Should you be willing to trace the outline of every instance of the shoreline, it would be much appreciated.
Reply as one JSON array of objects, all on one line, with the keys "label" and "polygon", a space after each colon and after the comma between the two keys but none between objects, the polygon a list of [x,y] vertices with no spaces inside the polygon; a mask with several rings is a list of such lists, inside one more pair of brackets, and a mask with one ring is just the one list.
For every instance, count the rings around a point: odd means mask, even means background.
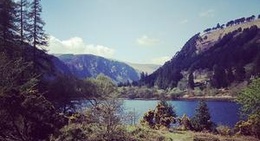
[{"label": "shoreline", "polygon": [[[184,101],[194,101],[198,100],[213,101],[224,101],[235,102],[233,101],[237,98],[235,97],[234,97],[220,96],[222,97],[218,96],[219,97],[211,96],[193,96],[191,97],[180,97],[172,99],[166,98],[164,99],[166,100],[179,101],[183,100]],[[132,99],[128,98],[121,98],[119,99],[128,100],[142,100],[146,101],[153,100],[159,100],[161,99],[155,98],[136,98]]]}]

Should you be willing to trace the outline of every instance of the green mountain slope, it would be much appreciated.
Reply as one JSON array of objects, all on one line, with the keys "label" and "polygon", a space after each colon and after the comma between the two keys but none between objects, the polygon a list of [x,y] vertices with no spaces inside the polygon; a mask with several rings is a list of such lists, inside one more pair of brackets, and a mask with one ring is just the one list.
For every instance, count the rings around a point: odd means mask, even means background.
[{"label": "green mountain slope", "polygon": [[117,61],[107,59],[103,57],[93,55],[89,54],[76,55],[68,54],[64,54],[62,55],[57,55],[59,59],[65,63],[68,67],[74,76],[75,76],[81,79],[84,79],[88,77],[95,77],[101,73],[111,78],[114,82],[119,83],[123,83],[135,81],[139,80],[139,75],[137,71],[133,68],[125,63]]},{"label": "green mountain slope", "polygon": [[214,30],[208,31],[203,34],[196,34],[184,45],[181,51],[177,52],[171,60],[167,62],[155,72],[141,80],[141,82],[149,86],[157,86],[164,89],[176,87],[181,85],[182,89],[193,88],[197,85],[204,87],[208,84],[214,88],[225,88],[229,86],[233,83],[238,83],[249,79],[254,76],[258,75],[260,71],[259,67],[260,63],[260,19],[235,24],[235,25],[220,28],[215,28]]}]

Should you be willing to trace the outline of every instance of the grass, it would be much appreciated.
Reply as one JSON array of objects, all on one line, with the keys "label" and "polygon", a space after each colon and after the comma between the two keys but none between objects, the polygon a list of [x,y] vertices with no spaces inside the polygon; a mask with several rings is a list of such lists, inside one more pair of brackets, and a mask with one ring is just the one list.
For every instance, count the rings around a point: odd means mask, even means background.
[{"label": "grass", "polygon": [[255,141],[260,141],[260,140],[250,136],[223,136],[210,133],[195,132],[189,131],[170,130],[154,130],[146,127],[140,126],[127,126],[127,130],[131,135],[136,137],[137,139],[138,137],[138,141],[148,141],[146,140],[153,141],[248,141],[246,140]]},{"label": "grass", "polygon": [[227,27],[223,29],[219,29],[206,33],[202,35],[201,34],[201,38],[204,38],[206,35],[207,37],[208,38],[202,41],[203,42],[197,41],[197,49],[201,51],[206,50],[210,47],[214,45],[218,40],[218,39],[223,37],[224,35],[237,29],[240,27],[243,29],[250,27],[253,25],[258,25],[256,26],[260,27],[260,19],[256,19],[256,20],[249,22],[245,22],[240,24]]},{"label": "grass", "polygon": [[159,130],[154,130],[146,127],[140,126],[127,126],[127,131],[132,135],[139,139],[141,141],[148,141],[146,140],[153,141],[193,141],[193,137],[191,133],[192,132],[186,131],[177,131]]}]

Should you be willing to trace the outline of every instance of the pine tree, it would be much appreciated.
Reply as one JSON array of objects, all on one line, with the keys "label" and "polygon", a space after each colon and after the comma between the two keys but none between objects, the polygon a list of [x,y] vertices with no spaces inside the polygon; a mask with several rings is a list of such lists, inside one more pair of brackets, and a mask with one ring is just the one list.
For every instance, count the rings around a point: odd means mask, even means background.
[{"label": "pine tree", "polygon": [[194,81],[194,77],[192,71],[189,75],[188,80],[188,84],[189,88],[193,90],[194,88],[194,84],[195,86]]},{"label": "pine tree", "polygon": [[240,63],[236,66],[235,71],[235,75],[234,73],[235,77],[235,80],[239,82],[241,82],[245,79],[246,75],[245,77],[246,74],[244,66],[243,67],[242,63]]},{"label": "pine tree", "polygon": [[227,71],[227,80],[229,84],[230,85],[233,81],[234,83],[235,77],[233,73],[232,68],[228,68]]},{"label": "pine tree", "polygon": [[210,120],[211,118],[209,111],[209,110],[205,101],[200,101],[197,108],[196,107],[196,112],[194,117],[191,120],[192,128],[196,131],[208,130],[210,131],[212,130],[213,122]]},{"label": "pine tree", "polygon": [[29,23],[28,14],[29,2],[26,0],[21,0],[17,2],[17,6],[18,8],[17,7],[18,22],[20,35],[20,39],[21,45],[23,45],[25,41],[26,43],[26,37],[28,34],[28,29]]},{"label": "pine tree", "polygon": [[0,3],[0,18],[1,16],[0,25],[0,45],[2,46],[1,49],[5,48],[8,45],[14,41],[15,37],[16,28],[15,23],[15,5],[13,1],[11,0],[1,0]]},{"label": "pine tree", "polygon": [[227,82],[227,76],[225,70],[222,66],[216,65],[214,65],[213,68],[214,75],[213,75],[211,83],[213,87],[214,86],[216,88],[227,87],[228,83]]},{"label": "pine tree", "polygon": [[47,46],[47,34],[46,36],[44,29],[43,31],[43,27],[45,24],[43,20],[42,20],[40,16],[42,11],[42,8],[40,2],[42,0],[33,0],[33,1],[30,5],[29,17],[31,20],[30,19],[29,32],[30,32],[28,37],[34,48],[33,55],[33,60],[35,65],[36,59],[36,48],[40,48],[44,49],[41,47]]}]

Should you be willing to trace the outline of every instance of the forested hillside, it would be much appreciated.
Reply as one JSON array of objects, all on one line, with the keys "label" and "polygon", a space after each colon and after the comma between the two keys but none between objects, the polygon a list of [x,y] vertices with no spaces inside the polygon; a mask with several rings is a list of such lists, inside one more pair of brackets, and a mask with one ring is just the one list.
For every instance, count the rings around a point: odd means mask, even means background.
[{"label": "forested hillside", "polygon": [[204,87],[208,85],[213,88],[226,88],[234,83],[238,83],[249,80],[251,78],[259,75],[260,71],[260,19],[255,19],[255,15],[245,19],[248,20],[234,20],[231,25],[229,21],[226,25],[219,26],[205,30],[204,33],[199,33],[193,36],[183,47],[180,51],[175,54],[173,58],[152,74],[142,79],[141,82],[149,86],[157,86],[164,89],[178,87],[182,84],[182,89],[193,89],[197,86]]},{"label": "forested hillside", "polygon": [[76,55],[68,54],[64,54],[62,55],[57,55],[58,58],[66,64],[72,73],[72,74],[81,79],[84,79],[90,77],[95,77],[101,73],[109,77],[116,83],[128,83],[139,80],[139,75],[137,71],[133,68],[126,64],[122,62],[107,59],[102,57],[89,54]]}]

